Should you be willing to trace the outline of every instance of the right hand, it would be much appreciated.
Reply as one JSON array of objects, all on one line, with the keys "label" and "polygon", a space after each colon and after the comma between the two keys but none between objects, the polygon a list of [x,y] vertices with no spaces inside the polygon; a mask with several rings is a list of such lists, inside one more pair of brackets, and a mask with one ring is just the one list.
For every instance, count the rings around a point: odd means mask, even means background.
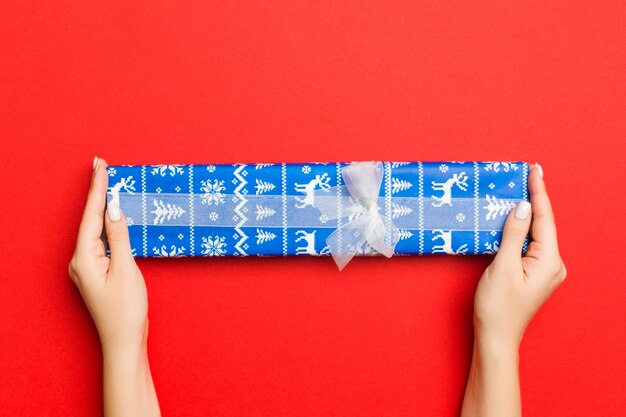
[{"label": "right hand", "polygon": [[[474,311],[474,324],[476,337],[484,343],[494,344],[517,350],[527,326],[538,310],[568,275],[559,253],[554,216],[543,178],[542,169],[536,165],[531,169],[529,176],[530,202],[522,202],[509,214],[504,227],[501,246],[491,265],[486,269],[480,280],[475,294]],[[532,239],[525,256],[521,254],[524,241],[530,228]],[[517,218],[516,213],[523,215],[527,214],[526,218]]]}]

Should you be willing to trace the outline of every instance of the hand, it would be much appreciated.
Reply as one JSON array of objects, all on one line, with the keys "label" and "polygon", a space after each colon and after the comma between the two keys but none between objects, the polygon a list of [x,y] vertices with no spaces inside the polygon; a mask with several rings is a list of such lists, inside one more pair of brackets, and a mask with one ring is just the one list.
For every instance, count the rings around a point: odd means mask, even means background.
[{"label": "hand", "polygon": [[[108,182],[106,160],[95,158],[91,185],[79,230],[75,252],[69,265],[69,274],[79,290],[92,316],[100,337],[103,354],[104,415],[108,417],[127,416],[161,416],[147,355],[148,313],[147,291],[143,277],[132,256],[126,219],[118,205],[110,203],[104,215]],[[106,254],[105,244],[102,239],[103,223],[110,251],[110,259]]]},{"label": "hand", "polygon": [[[148,325],[147,313],[148,307],[146,287],[143,277],[132,256],[126,219],[118,205],[109,204],[106,216],[104,215],[108,182],[106,160],[95,158],[91,184],[79,231],[75,252],[69,265],[69,274],[79,290],[92,316],[100,337],[103,351],[122,351],[145,347]],[[101,239],[104,224],[110,251],[110,258],[106,256],[105,244]]]},{"label": "hand", "polygon": [[[521,201],[509,215],[504,226],[501,246],[496,256],[479,281],[474,304],[474,344],[472,360],[462,410],[462,417],[521,416],[521,402],[518,365],[519,361],[518,349],[525,330],[537,311],[566,277],[566,270],[559,254],[554,218],[549,198],[546,191],[541,167],[536,164],[529,174],[530,202]],[[521,255],[522,247],[530,228],[532,239],[525,256]]]},{"label": "hand", "polygon": [[[536,164],[529,173],[530,204],[524,200],[509,214],[504,227],[501,246],[491,265],[487,268],[479,282],[475,296],[474,315],[475,337],[482,342],[506,347],[516,352],[525,330],[527,326],[537,311],[566,277],[566,270],[559,253],[555,223],[550,201],[546,190],[541,167]],[[524,257],[521,253],[524,241],[530,228],[532,240]]]}]

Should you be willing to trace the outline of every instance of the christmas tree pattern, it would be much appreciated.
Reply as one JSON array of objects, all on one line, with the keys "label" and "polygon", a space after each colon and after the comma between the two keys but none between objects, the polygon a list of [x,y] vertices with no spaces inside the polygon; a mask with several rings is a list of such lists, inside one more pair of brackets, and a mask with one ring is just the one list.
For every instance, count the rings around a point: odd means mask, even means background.
[{"label": "christmas tree pattern", "polygon": [[155,208],[151,213],[155,215],[153,222],[154,225],[161,224],[166,220],[169,221],[180,217],[186,212],[183,208],[177,205],[170,203],[165,203],[161,200],[153,199],[153,203]]}]

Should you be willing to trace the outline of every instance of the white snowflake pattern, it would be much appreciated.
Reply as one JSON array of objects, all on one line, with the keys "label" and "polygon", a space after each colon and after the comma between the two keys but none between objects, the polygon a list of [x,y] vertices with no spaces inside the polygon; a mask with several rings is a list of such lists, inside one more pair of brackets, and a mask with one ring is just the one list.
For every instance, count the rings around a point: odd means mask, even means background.
[{"label": "white snowflake pattern", "polygon": [[490,189],[494,189],[495,188],[495,184],[494,183],[490,183],[489,186]]},{"label": "white snowflake pattern", "polygon": [[177,236],[179,240],[182,240],[184,237],[185,236],[181,233],[180,232]]},{"label": "white snowflake pattern", "polygon": [[109,176],[111,177],[115,176],[117,172],[115,168],[112,167],[108,167],[107,170]]},{"label": "white snowflake pattern", "polygon": [[166,245],[162,245],[160,248],[156,247],[153,247],[153,251],[154,255],[162,257],[180,257],[184,256],[185,247],[177,247],[173,245],[168,249]]},{"label": "white snowflake pattern", "polygon": [[130,226],[134,225],[134,219],[132,217],[128,217],[126,219],[127,221],[127,225]]},{"label": "white snowflake pattern", "polygon": [[208,236],[202,237],[202,245],[201,243],[202,250],[202,254],[209,256],[223,256],[226,252],[226,248],[225,237],[216,236]]},{"label": "white snowflake pattern", "polygon": [[158,236],[158,238],[161,242],[162,241],[165,239],[164,234],[163,236],[162,234]]},{"label": "white snowflake pattern", "polygon": [[493,242],[485,242],[484,247],[485,245],[485,249],[484,253],[487,254],[494,254],[498,252],[500,244],[498,240]]},{"label": "white snowflake pattern", "polygon": [[209,205],[215,204],[216,206],[223,203],[225,196],[223,192],[225,190],[224,181],[215,179],[213,181],[209,180],[205,180],[201,181],[202,185],[200,189],[205,193],[202,196],[202,204]]},{"label": "white snowflake pattern", "polygon": [[511,181],[508,183],[509,188],[513,188],[515,186],[515,182]]},{"label": "white snowflake pattern", "polygon": [[212,221],[216,221],[219,217],[218,213],[214,211],[209,214],[209,219]]},{"label": "white snowflake pattern", "polygon": [[206,168],[207,171],[211,173],[213,173],[214,172],[216,168],[215,165],[208,165]]},{"label": "white snowflake pattern", "polygon": [[304,165],[302,168],[302,172],[305,174],[309,174],[311,171],[311,169],[309,165]]},{"label": "white snowflake pattern", "polygon": [[328,220],[327,216],[324,214],[322,214],[319,218],[320,223],[325,224]]},{"label": "white snowflake pattern", "polygon": [[458,213],[456,216],[456,220],[459,222],[463,222],[465,219],[466,218],[464,213]]},{"label": "white snowflake pattern", "polygon": [[180,192],[181,191],[181,187],[180,186],[176,186],[175,189],[176,192]]},{"label": "white snowflake pattern", "polygon": [[446,164],[442,164],[439,166],[439,170],[443,173],[447,172],[449,168]]},{"label": "white snowflake pattern", "polygon": [[157,193],[161,193],[162,191],[163,190],[159,187],[158,186],[155,190]]},{"label": "white snowflake pattern", "polygon": [[165,177],[168,172],[170,176],[181,175],[184,173],[182,165],[178,164],[171,164],[167,165],[153,165],[151,173],[153,175],[159,175]]},{"label": "white snowflake pattern", "polygon": [[506,162],[489,162],[484,167],[485,171],[488,171],[499,172],[501,169],[503,172],[516,171],[518,170],[518,166],[516,163]]}]

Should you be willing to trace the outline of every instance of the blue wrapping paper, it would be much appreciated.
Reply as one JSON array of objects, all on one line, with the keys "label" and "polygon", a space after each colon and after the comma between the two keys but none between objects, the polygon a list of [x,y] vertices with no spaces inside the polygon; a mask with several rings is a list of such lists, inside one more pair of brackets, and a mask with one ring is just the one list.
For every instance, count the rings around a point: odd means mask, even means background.
[{"label": "blue wrapping paper", "polygon": [[[248,256],[329,255],[326,237],[351,218],[327,219],[315,206],[315,193],[324,189],[343,185],[341,169],[350,162],[331,163],[284,163],[181,165],[113,165],[108,167],[109,183],[106,202],[118,201],[127,219],[133,256],[140,257],[203,256]],[[530,165],[524,162],[455,162],[384,162],[382,183],[379,198],[380,214],[399,228],[399,239],[393,255],[440,254],[491,254],[498,251],[504,223],[509,212],[520,200],[528,200],[527,182]],[[372,255],[377,253],[367,243],[358,251],[358,255]],[[522,249],[525,253],[529,242],[528,236]]]}]

